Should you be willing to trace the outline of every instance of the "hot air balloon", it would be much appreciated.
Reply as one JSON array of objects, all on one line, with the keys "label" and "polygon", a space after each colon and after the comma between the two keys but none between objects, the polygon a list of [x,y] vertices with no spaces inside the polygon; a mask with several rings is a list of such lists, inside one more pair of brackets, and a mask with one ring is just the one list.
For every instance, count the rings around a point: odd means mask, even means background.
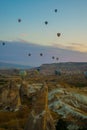
[{"label": "hot air balloon", "polygon": [[56,12],[57,12],[57,9],[53,10]]},{"label": "hot air balloon", "polygon": [[87,78],[87,71],[85,71],[84,74],[85,78]]},{"label": "hot air balloon", "polygon": [[41,54],[40,52],[40,56],[43,56],[42,52]]},{"label": "hot air balloon", "polygon": [[49,24],[48,23],[48,21],[45,21],[45,25]]},{"label": "hot air balloon", "polygon": [[57,33],[57,36],[60,37],[61,35],[61,33]]},{"label": "hot air balloon", "polygon": [[56,59],[57,60],[59,60],[58,56]]},{"label": "hot air balloon", "polygon": [[18,22],[21,22],[21,19],[18,19]]},{"label": "hot air balloon", "polygon": [[23,80],[24,78],[27,74],[28,73],[24,70],[22,70],[19,72],[19,76],[20,75]]},{"label": "hot air balloon", "polygon": [[5,43],[5,42],[3,42],[2,44],[4,47]]},{"label": "hot air balloon", "polygon": [[53,57],[52,55],[52,59],[55,59],[54,55]]},{"label": "hot air balloon", "polygon": [[31,53],[29,53],[28,56],[31,56]]},{"label": "hot air balloon", "polygon": [[37,67],[37,71],[39,72],[40,71],[40,67]]},{"label": "hot air balloon", "polygon": [[59,70],[55,70],[55,75],[59,75],[60,76],[61,75],[61,71]]}]

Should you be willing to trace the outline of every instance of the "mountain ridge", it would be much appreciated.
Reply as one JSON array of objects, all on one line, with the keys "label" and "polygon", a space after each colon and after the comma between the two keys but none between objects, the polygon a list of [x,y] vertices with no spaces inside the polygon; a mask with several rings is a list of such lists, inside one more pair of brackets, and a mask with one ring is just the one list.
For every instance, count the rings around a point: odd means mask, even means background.
[{"label": "mountain ridge", "polygon": [[34,67],[26,65],[25,65],[13,63],[0,62],[0,69],[29,69]]}]

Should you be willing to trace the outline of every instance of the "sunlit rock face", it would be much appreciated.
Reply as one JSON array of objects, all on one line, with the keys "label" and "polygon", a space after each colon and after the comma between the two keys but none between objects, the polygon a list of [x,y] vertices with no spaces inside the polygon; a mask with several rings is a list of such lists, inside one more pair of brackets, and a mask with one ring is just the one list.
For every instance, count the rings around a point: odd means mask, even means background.
[{"label": "sunlit rock face", "polygon": [[[18,98],[15,97],[19,97],[22,102],[23,98],[24,100],[24,96],[25,96],[32,99],[32,111],[29,115],[28,121],[26,125],[25,130],[31,129],[32,130],[37,130],[41,129],[44,130],[46,125],[46,128],[51,129],[50,127],[52,127],[52,130],[56,129],[55,128],[53,124],[54,124],[54,122],[52,118],[48,109],[48,108],[58,114],[62,119],[66,120],[67,124],[67,129],[70,130],[78,130],[86,127],[87,121],[87,92],[85,88],[81,88],[81,89],[66,87],[66,88],[58,84],[56,84],[56,87],[52,87],[48,93],[48,91],[47,87],[41,83],[34,83],[30,84],[25,82],[19,86],[19,91],[17,87],[10,87],[13,89],[10,89],[9,93],[11,94],[10,97],[12,98],[6,98],[10,96],[6,96],[8,95],[8,89],[5,89],[5,90],[2,97],[3,102],[8,102],[10,101],[8,99],[12,100],[15,99],[14,104],[14,106],[18,106],[15,104],[18,104]],[[19,92],[20,92],[20,96],[19,96]],[[45,121],[45,125],[43,125],[44,123]]]},{"label": "sunlit rock face", "polygon": [[33,83],[31,84],[24,82],[20,85],[20,88],[21,98],[24,96],[30,97],[31,96],[39,90],[40,90],[43,85],[42,83]]},{"label": "sunlit rock face", "polygon": [[25,127],[25,130],[55,130],[55,128],[53,120],[48,108],[48,89],[46,85],[43,85],[42,87],[36,94],[33,98],[32,105],[32,111],[29,116],[27,123]]},{"label": "sunlit rock face", "polygon": [[[39,82],[30,84],[26,82],[24,82],[21,84],[17,84],[13,82],[11,83],[9,83],[8,86],[4,87],[1,89],[0,90],[0,106],[2,105],[3,110],[14,110],[12,111],[21,110],[17,108],[19,108],[22,104],[25,96],[25,101],[27,98],[27,101],[31,102],[31,106],[32,110],[30,114],[29,112],[29,117],[25,127],[25,130],[55,130],[54,124],[54,121],[49,111],[49,109],[57,114],[59,118],[55,122],[58,122],[60,118],[61,119],[65,121],[67,125],[66,126],[68,130],[77,130],[86,129],[87,125],[87,91],[86,87],[82,88],[78,88],[74,87],[59,85],[61,84],[56,83],[55,86],[49,85],[49,92],[47,86],[44,84]],[[30,98],[31,100],[31,101],[29,100]]]},{"label": "sunlit rock face", "polygon": [[16,82],[10,82],[8,85],[8,86],[3,87],[0,94],[0,102],[2,105],[3,110],[9,111],[13,111],[18,110],[21,105],[21,101],[19,92],[19,88],[18,87],[15,83]]},{"label": "sunlit rock face", "polygon": [[63,88],[62,86],[57,88],[56,88],[50,91],[48,95],[49,104],[49,108],[60,115],[62,119],[67,120],[67,125],[68,123],[67,128],[70,130],[78,130],[80,128],[85,128],[87,124],[87,93],[83,91],[85,90],[83,89],[79,90],[81,89],[71,88]]}]

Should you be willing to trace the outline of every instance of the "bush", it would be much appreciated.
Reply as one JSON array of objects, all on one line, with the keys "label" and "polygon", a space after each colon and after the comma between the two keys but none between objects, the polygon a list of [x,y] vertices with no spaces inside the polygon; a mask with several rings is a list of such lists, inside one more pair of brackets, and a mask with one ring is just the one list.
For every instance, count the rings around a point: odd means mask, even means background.
[{"label": "bush", "polygon": [[61,119],[58,120],[60,121],[58,121],[56,126],[56,130],[68,130],[67,127],[67,126],[66,122]]}]

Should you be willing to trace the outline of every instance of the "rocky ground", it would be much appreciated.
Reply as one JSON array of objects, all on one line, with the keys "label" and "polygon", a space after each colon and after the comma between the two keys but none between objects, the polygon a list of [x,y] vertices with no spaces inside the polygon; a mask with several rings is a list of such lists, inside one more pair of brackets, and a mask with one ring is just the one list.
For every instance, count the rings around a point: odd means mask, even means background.
[{"label": "rocky ground", "polygon": [[[12,130],[24,130],[22,129],[29,130],[58,130],[86,130],[87,128],[87,83],[86,85],[87,79],[84,78],[82,74],[81,75],[77,77],[77,74],[71,76],[71,75],[66,76],[62,75],[42,75],[41,73],[37,73],[34,69],[34,71],[30,71],[30,75],[28,74],[26,78],[21,80],[20,76],[16,75],[9,76],[5,75],[0,75],[0,86],[0,130],[7,130],[5,129]],[[78,86],[77,83],[82,83],[82,80],[85,85]],[[73,82],[70,81],[72,80]]]}]

